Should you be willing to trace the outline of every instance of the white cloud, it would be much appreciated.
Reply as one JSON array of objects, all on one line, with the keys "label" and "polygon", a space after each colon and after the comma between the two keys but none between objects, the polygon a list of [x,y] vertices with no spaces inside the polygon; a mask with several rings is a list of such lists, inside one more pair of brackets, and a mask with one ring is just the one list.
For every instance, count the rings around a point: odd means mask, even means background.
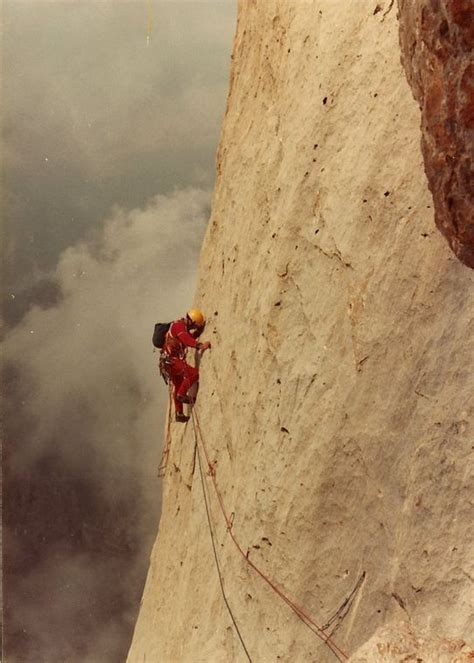
[{"label": "white cloud", "polygon": [[[132,471],[149,467],[145,461],[157,461],[158,445],[162,429],[165,391],[161,385],[156,365],[158,355],[152,353],[151,336],[154,323],[180,316],[192,303],[198,254],[208,212],[210,196],[205,190],[190,189],[165,196],[157,195],[146,208],[127,211],[116,208],[94,241],[69,248],[61,255],[55,276],[64,295],[59,304],[46,310],[36,307],[30,310],[21,323],[4,339],[4,359],[19,362],[26,378],[32,382],[34,389],[24,406],[26,415],[33,415],[35,425],[30,444],[17,450],[20,464],[33,463],[47,451],[50,441],[66,418],[72,422],[71,435],[57,451],[70,468],[80,467],[84,459],[84,443],[92,447],[96,468],[119,467]],[[88,440],[81,439],[84,431]]]},{"label": "white cloud", "polygon": [[[63,251],[54,275],[63,293],[56,305],[46,309],[35,307],[6,335],[2,348],[5,371],[11,386],[6,412],[6,449],[7,467],[4,477],[9,495],[5,519],[7,612],[6,645],[19,634],[28,650],[43,660],[69,660],[80,655],[84,661],[115,661],[130,635],[159,514],[160,488],[157,472],[160,457],[168,392],[157,370],[158,354],[153,354],[151,340],[154,323],[180,317],[192,303],[199,249],[209,212],[210,192],[191,188],[165,196],[155,196],[144,209],[114,209],[94,239]],[[42,519],[32,518],[25,504],[32,504]],[[16,652],[7,650],[12,662]]]}]

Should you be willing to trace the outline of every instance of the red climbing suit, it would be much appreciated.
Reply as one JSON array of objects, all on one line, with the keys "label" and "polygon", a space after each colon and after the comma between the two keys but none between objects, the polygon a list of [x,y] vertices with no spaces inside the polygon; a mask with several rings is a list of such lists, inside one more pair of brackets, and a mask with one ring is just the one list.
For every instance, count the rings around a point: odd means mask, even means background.
[{"label": "red climbing suit", "polygon": [[198,342],[188,330],[185,319],[181,319],[172,323],[167,333],[161,355],[160,363],[174,386],[173,392],[176,414],[183,414],[183,406],[188,392],[191,388],[199,379],[199,374],[198,369],[186,363],[186,353],[188,347],[195,348],[198,346]]}]

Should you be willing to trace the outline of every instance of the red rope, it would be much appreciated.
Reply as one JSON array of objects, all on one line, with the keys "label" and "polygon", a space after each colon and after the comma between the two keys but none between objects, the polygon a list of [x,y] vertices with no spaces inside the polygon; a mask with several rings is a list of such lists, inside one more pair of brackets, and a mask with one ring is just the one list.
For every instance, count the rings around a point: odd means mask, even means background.
[{"label": "red rope", "polygon": [[297,615],[324,643],[329,648],[339,661],[345,661],[349,656],[325,633],[323,628],[321,627],[281,590],[276,585],[255,563],[251,561],[237,540],[232,530],[233,524],[225,509],[224,502],[216,481],[214,465],[210,461],[204,441],[197,414],[193,408],[192,412],[193,422],[196,440],[198,439],[197,432],[198,431],[202,447],[209,467],[209,471],[220,506],[223,515],[226,522],[228,532],[232,540],[240,553],[247,563]]},{"label": "red rope", "polygon": [[171,385],[169,388],[169,394],[168,413],[166,433],[166,441],[165,446],[162,452],[160,463],[158,470],[158,476],[160,477],[164,476],[164,473],[166,469],[168,460],[171,443],[171,418],[172,414],[171,401]]}]

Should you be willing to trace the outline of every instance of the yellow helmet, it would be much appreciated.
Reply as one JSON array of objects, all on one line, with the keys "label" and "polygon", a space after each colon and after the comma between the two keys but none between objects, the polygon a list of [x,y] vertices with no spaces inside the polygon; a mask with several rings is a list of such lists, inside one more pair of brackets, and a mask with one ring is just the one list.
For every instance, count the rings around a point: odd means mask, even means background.
[{"label": "yellow helmet", "polygon": [[199,327],[204,327],[205,323],[205,319],[203,314],[200,310],[196,309],[190,309],[187,313],[187,318]]}]

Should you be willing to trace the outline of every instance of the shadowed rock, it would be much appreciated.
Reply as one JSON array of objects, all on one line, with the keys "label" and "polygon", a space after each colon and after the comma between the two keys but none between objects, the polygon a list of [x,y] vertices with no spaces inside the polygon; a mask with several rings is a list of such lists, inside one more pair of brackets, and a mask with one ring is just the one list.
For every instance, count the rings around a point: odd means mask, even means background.
[{"label": "shadowed rock", "polygon": [[452,250],[461,261],[469,267],[474,268],[474,177],[473,166],[474,144],[474,14],[471,0],[399,0],[400,20],[400,40],[403,63],[409,83],[422,111],[422,147],[427,177],[434,201],[436,225],[447,239]]}]

